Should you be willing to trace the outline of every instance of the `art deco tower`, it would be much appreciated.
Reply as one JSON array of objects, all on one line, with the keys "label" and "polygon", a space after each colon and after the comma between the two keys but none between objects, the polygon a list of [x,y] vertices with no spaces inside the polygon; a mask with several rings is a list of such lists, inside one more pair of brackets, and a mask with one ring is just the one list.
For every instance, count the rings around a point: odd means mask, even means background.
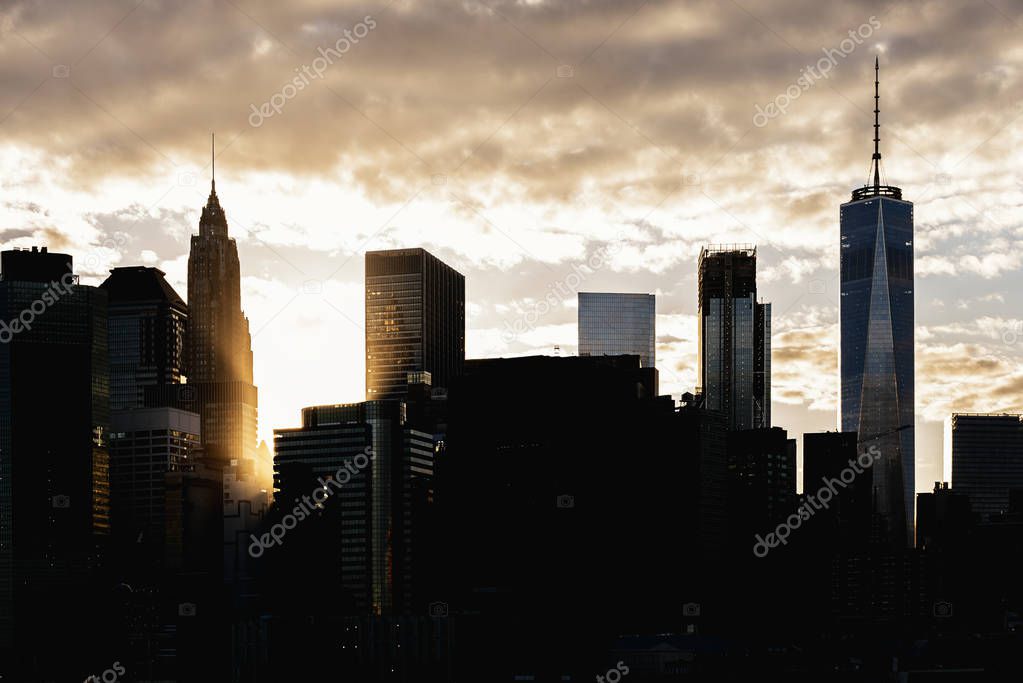
[{"label": "art deco tower", "polygon": [[900,548],[913,538],[914,515],[914,316],[913,203],[904,201],[899,187],[881,184],[879,141],[878,80],[875,76],[875,146],[870,169],[872,181],[853,191],[851,200],[840,207],[841,271],[840,415],[842,431],[857,431],[861,451],[876,446],[881,456],[872,469],[876,540]]},{"label": "art deco tower", "polygon": [[252,383],[252,352],[248,321],[241,308],[239,259],[235,240],[229,237],[226,217],[217,197],[214,179],[210,195],[201,215],[198,235],[192,235],[188,266],[188,297],[190,312],[188,326],[186,372],[190,383],[224,382],[237,381]]},{"label": "art deco tower", "polygon": [[255,485],[238,488],[239,496],[247,496],[246,489],[256,488],[257,391],[253,384],[253,359],[248,321],[241,308],[239,257],[235,240],[229,237],[227,219],[218,199],[213,179],[210,195],[201,215],[198,235],[192,235],[188,265],[188,298],[189,314],[186,339],[185,372],[188,382],[182,407],[200,413],[202,442],[209,456],[232,469],[225,473],[225,488],[234,495],[233,481],[251,482]]}]

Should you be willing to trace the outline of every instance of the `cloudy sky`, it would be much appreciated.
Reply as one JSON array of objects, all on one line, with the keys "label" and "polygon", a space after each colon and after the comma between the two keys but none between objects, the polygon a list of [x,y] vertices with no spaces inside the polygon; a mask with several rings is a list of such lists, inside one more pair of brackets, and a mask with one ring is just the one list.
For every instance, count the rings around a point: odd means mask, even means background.
[{"label": "cloudy sky", "polygon": [[884,171],[916,205],[918,489],[940,477],[941,421],[951,411],[1023,411],[1023,313],[1016,295],[1023,285],[1023,176],[1019,146],[1023,131],[1023,7],[1009,0],[821,3],[815,0],[615,0],[347,1],[161,0],[6,2],[0,3],[0,238],[4,247],[44,245],[72,253],[84,281],[98,285],[110,267],[138,264],[158,265],[184,297],[188,245],[210,186],[210,131],[217,131],[217,188],[242,257],[243,303],[252,327],[262,435],[296,423],[300,406],[363,399],[363,254],[366,250],[423,245],[465,274],[468,283],[469,357],[576,352],[575,297],[555,295],[555,307],[539,306],[574,273],[584,273],[581,289],[655,292],[658,306],[658,361],[664,390],[679,394],[696,384],[696,257],[707,243],[757,243],[761,296],[774,303],[774,417],[794,434],[836,427],[838,207],[867,176],[871,150],[873,61],[880,54]]}]

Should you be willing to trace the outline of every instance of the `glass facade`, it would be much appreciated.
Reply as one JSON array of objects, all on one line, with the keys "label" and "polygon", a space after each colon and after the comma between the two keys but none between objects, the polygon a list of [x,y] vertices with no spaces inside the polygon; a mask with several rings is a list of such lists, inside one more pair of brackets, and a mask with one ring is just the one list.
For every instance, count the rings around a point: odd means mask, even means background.
[{"label": "glass facade", "polygon": [[[323,503],[337,524],[340,541],[339,570],[341,583],[353,599],[357,614],[389,615],[410,613],[416,601],[414,577],[419,552],[415,537],[423,515],[420,507],[432,499],[434,441],[431,436],[407,425],[405,404],[399,401],[369,401],[364,403],[318,406],[303,409],[302,428],[275,430],[275,492],[281,501],[306,494],[320,477],[325,481],[343,467],[355,473],[337,492],[337,499]],[[373,453],[370,465],[359,468],[359,454]]]},{"label": "glass facade", "polygon": [[735,245],[702,249],[699,264],[699,306],[698,327],[700,354],[699,381],[706,408],[726,414],[730,430],[769,428],[771,423],[771,304],[756,301],[756,249],[752,246]]},{"label": "glass facade", "polygon": [[401,399],[407,394],[409,372],[429,371],[434,386],[447,388],[451,379],[460,373],[465,355],[465,284],[463,276],[423,249],[366,252],[365,311],[366,319],[366,388],[368,400]]},{"label": "glass facade", "polygon": [[144,387],[160,384],[171,384],[181,382],[185,328],[187,321],[187,306],[164,278],[164,273],[156,268],[140,267],[113,268],[110,276],[101,286],[109,295],[109,331],[111,411],[144,407]]},{"label": "glass facade", "polygon": [[194,458],[200,446],[200,415],[171,408],[143,408],[114,413],[111,420],[110,449],[111,484],[111,512],[117,539],[136,546],[136,553],[143,550],[160,560],[163,552],[163,542],[166,526],[166,476],[168,472],[187,471],[194,467]]},{"label": "glass facade", "polygon": [[1023,489],[1023,416],[1008,414],[952,414],[950,421],[948,449],[951,461],[951,484],[954,492],[967,494],[970,498],[972,511],[980,515],[982,521],[986,521],[992,516],[1008,510],[1011,489]]},{"label": "glass facade", "polygon": [[841,334],[840,349],[841,383],[840,402],[841,430],[858,432],[861,449],[876,445],[883,458],[873,466],[874,508],[879,516],[879,533],[894,545],[903,545],[913,538],[915,486],[914,429],[914,290],[913,259],[913,204],[890,196],[870,195],[843,204],[840,211],[841,237]]},{"label": "glass facade", "polygon": [[580,292],[578,296],[578,347],[580,356],[625,355],[640,355],[641,367],[656,367],[656,333],[655,296],[651,294],[607,293],[590,293]]}]

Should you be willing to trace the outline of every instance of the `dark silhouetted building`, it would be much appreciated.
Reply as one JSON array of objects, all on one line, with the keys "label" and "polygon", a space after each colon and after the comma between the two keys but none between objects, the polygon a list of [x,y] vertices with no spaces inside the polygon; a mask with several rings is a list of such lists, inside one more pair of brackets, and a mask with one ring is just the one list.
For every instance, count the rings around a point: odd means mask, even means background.
[{"label": "dark silhouetted building", "polygon": [[951,484],[955,493],[968,495],[974,512],[984,521],[1008,510],[1011,489],[1023,489],[1023,416],[1016,414],[974,414],[956,413],[951,416],[946,426],[946,457],[951,470]]},{"label": "dark silhouetted building", "polygon": [[184,339],[188,313],[186,305],[166,280],[162,271],[152,267],[133,266],[113,269],[100,288],[107,292],[109,303],[109,335],[111,411],[144,407],[145,386],[180,383],[184,356]]},{"label": "dark silhouetted building", "polygon": [[[803,496],[817,496],[824,487],[838,492],[824,495],[833,497],[815,513],[814,527],[821,533],[816,539],[817,547],[823,550],[863,551],[871,541],[872,519],[872,475],[869,471],[857,472],[858,434],[849,432],[804,433],[803,464]],[[848,482],[842,479],[843,470],[856,474]]]},{"label": "dark silhouetted building", "polygon": [[705,408],[725,413],[730,430],[769,428],[771,423],[771,304],[757,302],[756,273],[756,247],[751,245],[724,245],[702,248],[699,260],[698,326],[699,340],[699,381]]},{"label": "dark silhouetted building", "polygon": [[913,203],[903,200],[901,188],[881,184],[877,126],[872,164],[873,181],[853,191],[851,200],[840,207],[840,253],[841,307],[840,372],[841,376],[840,411],[842,432],[858,432],[862,450],[876,445],[883,457],[872,467],[876,509],[885,523],[884,533],[894,547],[906,547],[913,538],[915,482],[914,435],[914,336]]},{"label": "dark silhouetted building", "polygon": [[[417,536],[431,498],[434,466],[434,443],[431,435],[408,426],[403,401],[371,401],[364,403],[308,407],[302,410],[302,427],[275,430],[275,493],[282,513],[287,514],[304,502],[326,536],[337,540],[330,546],[335,551],[321,554],[319,562],[334,562],[332,575],[351,602],[351,609],[341,614],[387,616],[412,613],[417,605],[415,586],[426,558]],[[269,548],[266,553],[288,552],[288,548]],[[331,495],[327,499],[320,492],[313,496],[314,489],[322,489]],[[323,585],[323,591],[333,590],[331,585]]]},{"label": "dark silhouetted building", "polygon": [[750,554],[756,535],[769,532],[797,509],[796,490],[796,440],[788,438],[786,430],[778,427],[763,429],[735,431],[728,434],[729,506],[731,517],[729,528],[731,539],[737,543],[744,554]]},{"label": "dark silhouetted building", "polygon": [[917,498],[916,547],[925,550],[939,550],[962,551],[965,547],[968,534],[976,524],[969,496],[949,488],[948,483],[936,482],[933,491],[929,493],[918,493]]},{"label": "dark silhouetted building", "polygon": [[406,395],[408,373],[418,371],[430,372],[433,387],[446,388],[461,371],[465,356],[465,283],[462,275],[422,248],[367,252],[365,257],[366,315],[366,400],[401,399]]},{"label": "dark silhouetted building", "polygon": [[[659,632],[678,627],[686,601],[714,603],[714,594],[701,592],[694,579],[706,571],[699,523],[705,519],[719,527],[726,521],[722,510],[698,495],[698,481],[724,487],[724,431],[715,434],[696,407],[681,415],[669,397],[656,397],[656,369],[641,367],[639,356],[593,356],[589,357],[536,357],[470,360],[450,390],[447,449],[437,460],[437,530],[430,555],[436,563],[433,602],[443,606],[451,622],[456,680],[512,680],[512,676],[571,676],[592,677],[591,667],[605,656],[613,636],[623,632]],[[704,448],[711,452],[713,462],[701,463]]]},{"label": "dark silhouetted building", "polygon": [[0,666],[17,671],[23,663],[33,674],[30,679],[64,679],[76,673],[67,657],[52,658],[55,619],[76,638],[67,654],[95,645],[94,630],[103,625],[102,615],[93,614],[91,583],[102,570],[110,531],[109,466],[107,446],[109,390],[107,368],[107,293],[99,289],[79,284],[69,255],[34,249],[2,252],[0,264],[0,652]]},{"label": "dark silhouetted building", "polygon": [[111,421],[110,448],[111,511],[114,537],[127,560],[147,562],[149,567],[162,566],[167,534],[167,473],[191,471],[195,466],[200,447],[200,420],[198,414],[171,408],[139,408],[112,413]]},{"label": "dark silhouetted building", "polygon": [[656,367],[656,327],[655,294],[579,292],[578,297],[578,352],[580,356],[627,355],[639,355],[642,367]]}]

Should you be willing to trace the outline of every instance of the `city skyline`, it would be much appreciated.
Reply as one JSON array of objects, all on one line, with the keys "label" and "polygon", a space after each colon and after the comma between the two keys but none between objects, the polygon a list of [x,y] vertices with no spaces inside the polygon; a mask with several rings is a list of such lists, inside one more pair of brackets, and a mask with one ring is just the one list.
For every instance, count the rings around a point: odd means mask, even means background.
[{"label": "city skyline", "polygon": [[0,677],[5,681],[520,681],[740,681],[1015,680],[1023,642],[1023,336],[1023,153],[1023,4],[901,0],[379,0],[192,0],[10,1],[0,14],[0,507]]},{"label": "city skyline", "polygon": [[[953,411],[1018,411],[1023,393],[1023,333],[1011,303],[1020,283],[1018,207],[1023,199],[1009,150],[1021,134],[1010,100],[1017,63],[997,8],[984,9],[964,34],[957,9],[931,3],[920,28],[914,12],[861,5],[801,17],[798,32],[784,8],[674,7],[635,4],[618,8],[506,7],[480,15],[465,34],[485,38],[528,75],[482,111],[460,98],[480,122],[435,156],[430,144],[448,134],[440,111],[433,124],[410,128],[402,110],[387,114],[370,103],[378,91],[365,80],[377,64],[392,83],[395,37],[421,16],[414,8],[385,8],[373,15],[376,25],[344,58],[257,128],[245,120],[295,73],[364,17],[349,6],[310,24],[301,4],[270,16],[204,7],[190,25],[216,25],[237,91],[224,93],[212,75],[198,80],[187,117],[146,122],[95,74],[119,50],[138,50],[139,28],[159,47],[166,36],[152,28],[159,12],[144,5],[103,38],[124,13],[111,7],[91,18],[67,11],[83,23],[80,36],[57,46],[48,30],[64,21],[41,10],[5,13],[4,31],[27,40],[4,41],[5,56],[39,78],[15,78],[4,102],[5,127],[19,143],[6,144],[5,246],[45,245],[74,256],[85,284],[99,284],[113,266],[159,266],[180,295],[186,291],[184,256],[208,187],[206,130],[217,127],[219,192],[241,252],[243,309],[251,317],[262,440],[276,427],[294,425],[303,406],[363,399],[361,254],[372,249],[423,246],[467,276],[467,357],[574,352],[575,308],[565,301],[511,343],[501,333],[600,248],[610,253],[607,267],[589,271],[584,290],[649,291],[660,299],[658,358],[663,391],[678,395],[696,385],[696,255],[703,244],[735,241],[759,244],[762,295],[774,303],[774,420],[796,433],[836,427],[837,401],[837,204],[863,182],[863,151],[870,138],[869,73],[880,51],[885,80],[890,175],[917,203],[917,489],[926,491],[940,476],[941,420]],[[646,58],[657,78],[625,89],[614,58],[685,57],[692,28],[727,22],[754,39],[755,63],[725,59],[712,82],[692,68],[672,76]],[[840,51],[847,32],[865,24],[873,32],[780,114],[757,127],[755,107],[774,100],[829,48]],[[974,70],[947,70],[939,47],[921,44],[920,32],[955,24],[960,39],[979,45]],[[555,51],[543,22],[573,18],[593,20]],[[553,116],[564,136],[548,135],[515,150],[515,134],[529,135],[544,116]],[[33,128],[39,120],[78,136],[84,152]],[[460,82],[477,83],[483,72],[469,68],[434,86],[451,94]],[[355,78],[366,91],[354,100],[366,119],[336,99]],[[146,61],[159,86],[174,92],[180,76]],[[468,19],[450,8],[435,7],[450,22],[443,31],[465,28]],[[322,114],[342,107],[350,134],[325,123]],[[586,184],[607,157],[616,158],[594,190]],[[572,122],[591,122],[592,143],[575,137]],[[940,99],[946,91],[973,92],[978,98]],[[482,55],[479,48],[446,33],[464,51]],[[320,123],[307,138],[298,137],[312,116]],[[981,102],[1004,115],[974,116]],[[922,75],[932,71],[946,74],[940,87]],[[794,159],[803,177],[827,179],[798,185]],[[732,41],[706,40],[708,54]],[[529,160],[550,165],[551,174],[537,173]],[[79,118],[58,120],[59,103]],[[558,56],[552,59],[508,22]],[[944,140],[941,128],[956,128],[955,140]],[[649,104],[662,94],[673,107]],[[923,116],[920,102],[942,115]],[[444,64],[443,52],[423,68]],[[734,189],[753,179],[748,193]]]}]

